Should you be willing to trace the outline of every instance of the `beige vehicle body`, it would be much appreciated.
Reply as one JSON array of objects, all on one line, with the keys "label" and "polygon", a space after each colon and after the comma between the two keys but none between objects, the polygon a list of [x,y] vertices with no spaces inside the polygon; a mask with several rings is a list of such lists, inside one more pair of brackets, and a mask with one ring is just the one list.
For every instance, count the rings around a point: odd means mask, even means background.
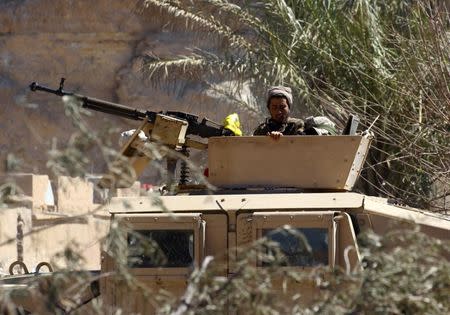
[{"label": "beige vehicle body", "polygon": [[[436,238],[450,239],[450,221],[446,218],[431,213],[388,204],[386,199],[365,196],[351,191],[364,163],[370,144],[370,136],[284,136],[278,142],[266,137],[230,137],[210,138],[208,145],[209,182],[217,188],[213,192],[199,187],[186,187],[176,195],[159,197],[157,202],[151,197],[115,197],[105,206],[111,215],[111,221],[123,226],[130,252],[128,256],[128,271],[153,292],[168,291],[177,296],[182,296],[185,291],[190,274],[196,266],[200,266],[205,257],[212,256],[222,267],[217,270],[218,276],[231,277],[236,271],[236,263],[239,259],[237,248],[245,247],[277,230],[295,230],[304,233],[313,250],[313,257],[298,260],[286,267],[295,270],[307,270],[319,265],[326,265],[351,270],[361,267],[361,258],[356,237],[360,230],[371,229],[381,235],[392,229],[412,227],[402,223],[407,222],[419,225],[422,231]],[[150,314],[155,312],[155,306],[141,289],[131,290],[116,275],[115,259],[102,252],[101,270],[99,284],[99,293],[106,312],[113,314],[119,307],[126,314],[135,313]],[[163,246],[168,261],[159,265],[153,257],[142,255],[133,260],[132,248],[140,244],[132,238],[134,232]],[[288,293],[280,293],[280,298],[301,292],[305,304],[313,301],[318,292],[310,282],[291,283]],[[16,303],[31,311],[44,308],[38,300],[17,297]],[[151,160],[150,155],[133,156],[133,163],[142,169],[140,162]],[[254,264],[256,268],[266,268],[255,256]],[[283,238],[272,238],[282,246]],[[82,306],[87,312],[92,301]],[[127,145],[132,144],[132,138]]]},{"label": "beige vehicle body", "polygon": [[[371,197],[347,191],[352,188],[363,164],[370,142],[370,138],[358,136],[323,137],[284,137],[276,142],[268,137],[226,138],[211,138],[209,144],[209,179],[216,187],[227,188],[217,193],[196,195],[186,194],[162,197],[158,206],[149,198],[114,198],[107,207],[113,219],[117,219],[125,228],[141,232],[163,230],[192,231],[192,266],[173,268],[149,268],[135,266],[129,270],[137,279],[156,292],[163,290],[181,296],[187,287],[187,282],[193,266],[199,266],[205,256],[212,256],[224,266],[219,276],[231,277],[236,271],[237,249],[248,246],[271,231],[278,229],[294,229],[310,235],[326,238],[325,246],[312,246],[317,252],[315,263],[284,267],[293,270],[307,270],[321,263],[346,270],[360,268],[361,259],[355,234],[360,230],[370,229],[382,235],[391,229],[411,228],[411,224],[404,226],[405,221],[419,225],[424,232],[435,237],[449,239],[450,221],[433,214],[388,204],[386,199]],[[128,313],[150,313],[154,311],[153,307],[139,290],[131,291],[111,276],[100,280],[100,289],[103,301],[113,309],[122,308]],[[301,292],[303,303],[313,302],[319,292],[313,284],[306,282],[289,284],[287,292],[281,293],[279,298],[285,298]],[[101,273],[114,273],[114,260],[104,253]],[[255,268],[265,268],[255,257]],[[161,211],[161,203],[165,211]]]}]

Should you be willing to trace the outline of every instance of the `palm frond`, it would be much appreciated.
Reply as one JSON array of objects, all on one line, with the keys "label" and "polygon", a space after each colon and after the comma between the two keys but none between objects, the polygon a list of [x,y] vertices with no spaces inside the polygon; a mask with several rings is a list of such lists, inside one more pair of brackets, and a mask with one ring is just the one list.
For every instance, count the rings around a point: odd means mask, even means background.
[{"label": "palm frond", "polygon": [[214,16],[210,15],[206,17],[201,14],[189,11],[189,7],[185,9],[179,1],[155,0],[145,0],[143,5],[147,7],[152,6],[164,10],[175,18],[185,22],[185,29],[191,29],[196,28],[196,30],[201,30],[211,32],[217,36],[227,40],[232,48],[237,48],[241,47],[250,50],[252,46],[244,37],[234,34],[233,30],[226,25],[218,21]]},{"label": "palm frond", "polygon": [[327,1],[307,0],[268,0],[264,2],[242,2],[238,4],[225,0],[208,0],[195,2],[154,0],[146,2],[156,4],[185,21],[188,30],[223,38],[226,44],[198,53],[201,58],[191,68],[197,69],[199,76],[192,76],[192,72],[176,63],[166,63],[167,69],[156,63],[152,66],[167,75],[170,68],[179,69],[171,73],[185,72],[193,77],[207,82],[233,79],[239,82],[254,82],[254,89],[273,84],[283,84],[293,86],[298,106],[318,114],[327,114],[341,121],[350,113],[357,113],[362,119],[362,125],[368,127],[379,114],[380,119],[373,128],[377,136],[375,149],[369,159],[370,167],[366,170],[367,181],[366,192],[391,196],[401,196],[415,204],[426,204],[432,181],[440,180],[450,166],[448,145],[450,93],[450,46],[448,31],[448,13],[439,10],[439,0],[429,0],[425,2],[397,0],[388,1],[352,0]]}]

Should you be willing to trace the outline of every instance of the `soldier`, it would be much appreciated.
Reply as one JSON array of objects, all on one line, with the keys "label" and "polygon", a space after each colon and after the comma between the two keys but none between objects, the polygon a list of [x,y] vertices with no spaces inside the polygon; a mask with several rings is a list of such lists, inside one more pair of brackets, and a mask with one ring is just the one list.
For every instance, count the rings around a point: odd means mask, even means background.
[{"label": "soldier", "polygon": [[308,117],[305,122],[301,119],[289,117],[293,99],[291,88],[282,86],[276,86],[269,88],[267,94],[267,106],[271,117],[266,119],[266,121],[258,126],[252,135],[267,135],[276,140],[277,139],[284,135],[329,135],[336,134],[335,124],[325,117]]},{"label": "soldier", "polygon": [[283,135],[298,135],[303,133],[304,123],[301,119],[293,118],[289,117],[290,111],[292,104],[292,93],[290,87],[278,86],[274,86],[269,89],[267,93],[267,106],[271,117],[266,119],[266,121],[257,127],[253,134],[254,135],[269,135],[274,139],[278,139]]}]

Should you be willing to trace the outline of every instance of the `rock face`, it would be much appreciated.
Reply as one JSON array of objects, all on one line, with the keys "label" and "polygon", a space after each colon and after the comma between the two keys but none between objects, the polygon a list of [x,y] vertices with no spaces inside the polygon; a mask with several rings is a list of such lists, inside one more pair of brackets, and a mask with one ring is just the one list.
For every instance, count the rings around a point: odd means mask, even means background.
[{"label": "rock face", "polygon": [[[186,84],[174,95],[163,89],[154,87],[144,80],[140,70],[140,61],[143,54],[150,53],[159,56],[186,54],[192,38],[184,32],[167,32],[159,18],[160,11],[143,10],[139,1],[100,0],[96,1],[81,0],[77,1],[22,0],[18,1],[1,1],[0,6],[0,156],[1,163],[0,174],[7,171],[7,165],[12,166],[11,160],[19,160],[19,170],[24,172],[47,173],[48,152],[52,147],[63,149],[76,129],[65,115],[62,101],[54,95],[30,92],[28,86],[33,80],[56,89],[61,77],[67,78],[65,89],[138,108],[153,110],[177,110],[188,111],[220,121],[229,113],[237,110],[227,102],[199,95],[200,84]],[[99,130],[114,127],[118,130],[135,128],[137,123],[99,113],[93,113],[87,120],[89,128]],[[86,150],[92,172],[102,172],[106,165],[97,147],[91,147]],[[248,131],[257,123],[249,118],[246,122]],[[113,145],[119,148],[114,134],[109,137]]]}]

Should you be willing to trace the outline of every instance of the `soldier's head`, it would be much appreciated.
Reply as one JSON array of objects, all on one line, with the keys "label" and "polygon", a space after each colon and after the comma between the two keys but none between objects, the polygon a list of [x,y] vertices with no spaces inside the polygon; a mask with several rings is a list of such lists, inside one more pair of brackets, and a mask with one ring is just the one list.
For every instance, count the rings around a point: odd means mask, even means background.
[{"label": "soldier's head", "polygon": [[282,86],[275,86],[268,89],[267,95],[267,106],[270,113],[272,119],[276,121],[281,123],[286,121],[289,116],[290,112],[290,108],[292,104],[292,95],[291,88]]}]

